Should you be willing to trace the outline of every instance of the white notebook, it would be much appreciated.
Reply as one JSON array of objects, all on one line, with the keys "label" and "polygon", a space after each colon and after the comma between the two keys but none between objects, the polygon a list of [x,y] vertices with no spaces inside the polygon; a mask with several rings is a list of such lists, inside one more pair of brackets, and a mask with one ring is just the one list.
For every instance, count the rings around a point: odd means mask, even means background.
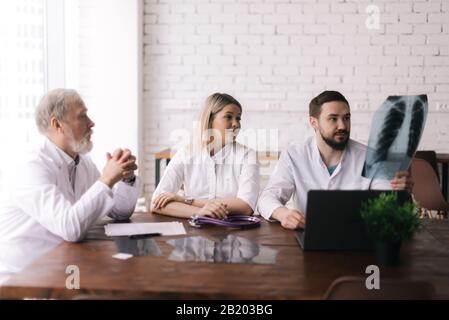
[{"label": "white notebook", "polygon": [[107,236],[126,236],[135,235],[150,234],[159,233],[164,236],[179,235],[187,234],[182,223],[178,222],[169,222],[167,223],[123,223],[107,224],[105,227],[105,232]]}]

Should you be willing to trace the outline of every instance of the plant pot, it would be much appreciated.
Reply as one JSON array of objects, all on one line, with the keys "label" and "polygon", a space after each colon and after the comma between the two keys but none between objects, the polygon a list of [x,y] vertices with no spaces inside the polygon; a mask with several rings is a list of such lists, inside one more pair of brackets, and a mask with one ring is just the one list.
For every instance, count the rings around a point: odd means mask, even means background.
[{"label": "plant pot", "polygon": [[401,241],[396,242],[378,241],[375,243],[376,259],[378,264],[384,266],[395,266],[399,264],[400,259],[400,255]]}]

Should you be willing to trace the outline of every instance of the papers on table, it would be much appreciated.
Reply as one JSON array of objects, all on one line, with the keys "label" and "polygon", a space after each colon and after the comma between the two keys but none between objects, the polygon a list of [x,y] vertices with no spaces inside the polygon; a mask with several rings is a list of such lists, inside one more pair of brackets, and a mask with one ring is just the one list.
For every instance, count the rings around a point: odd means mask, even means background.
[{"label": "papers on table", "polygon": [[170,222],[168,223],[121,223],[107,224],[105,227],[105,232],[107,236],[127,236],[134,235],[151,234],[155,234],[159,233],[164,236],[179,235],[187,234],[182,223],[178,222]]}]

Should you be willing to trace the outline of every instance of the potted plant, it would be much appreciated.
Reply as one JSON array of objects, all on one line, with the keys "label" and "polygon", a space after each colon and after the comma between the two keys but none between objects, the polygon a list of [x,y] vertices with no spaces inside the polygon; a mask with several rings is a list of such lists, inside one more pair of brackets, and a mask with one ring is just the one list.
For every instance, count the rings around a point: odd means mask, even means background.
[{"label": "potted plant", "polygon": [[419,215],[419,211],[417,206],[413,202],[409,201],[402,204],[398,201],[397,193],[392,192],[390,193],[381,193],[378,198],[371,199],[362,204],[361,215],[373,240],[375,245],[377,261],[381,265],[397,265],[399,262],[399,255],[402,242],[411,239],[416,231],[422,230],[422,224]]}]

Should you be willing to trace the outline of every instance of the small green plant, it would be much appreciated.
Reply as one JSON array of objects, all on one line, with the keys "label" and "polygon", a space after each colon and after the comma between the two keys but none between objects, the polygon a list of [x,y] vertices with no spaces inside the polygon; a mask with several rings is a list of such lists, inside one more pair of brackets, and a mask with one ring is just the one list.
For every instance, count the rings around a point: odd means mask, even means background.
[{"label": "small green plant", "polygon": [[361,215],[367,225],[368,231],[376,241],[393,242],[399,242],[411,239],[415,232],[422,230],[422,224],[419,215],[419,211],[416,205],[412,202],[406,202],[401,205],[398,200],[397,193],[381,193],[377,198],[368,200],[367,202],[362,204]]}]

